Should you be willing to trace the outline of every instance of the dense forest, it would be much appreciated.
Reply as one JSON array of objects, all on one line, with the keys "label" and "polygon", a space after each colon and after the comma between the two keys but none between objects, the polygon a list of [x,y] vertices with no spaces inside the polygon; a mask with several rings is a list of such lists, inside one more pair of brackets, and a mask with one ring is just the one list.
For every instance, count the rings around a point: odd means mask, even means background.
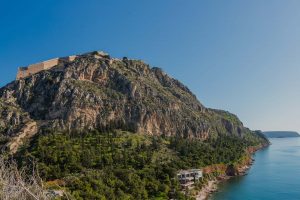
[{"label": "dense forest", "polygon": [[180,199],[190,199],[180,192],[180,186],[175,177],[177,170],[191,168],[200,168],[212,164],[222,163],[229,164],[237,162],[245,153],[245,148],[252,145],[256,145],[255,142],[250,142],[234,136],[225,136],[214,139],[209,139],[204,142],[196,139],[188,139],[173,137],[161,137],[149,136],[116,130],[103,132],[95,131],[90,131],[83,133],[62,133],[52,132],[43,134],[36,137],[29,143],[21,148],[16,157],[20,166],[31,166],[34,162],[41,177],[48,183],[49,187],[56,187],[57,184],[65,189],[72,198],[79,199],[167,199],[171,198]]}]

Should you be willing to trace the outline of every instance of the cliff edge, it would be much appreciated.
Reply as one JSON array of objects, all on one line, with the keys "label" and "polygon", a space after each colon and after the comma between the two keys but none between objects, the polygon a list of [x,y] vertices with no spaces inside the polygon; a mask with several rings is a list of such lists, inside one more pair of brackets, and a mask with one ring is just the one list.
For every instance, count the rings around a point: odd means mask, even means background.
[{"label": "cliff edge", "polygon": [[0,131],[2,144],[15,144],[8,147],[15,152],[19,143],[37,133],[52,129],[66,131],[121,129],[139,133],[151,135],[178,136],[186,138],[197,138],[204,141],[209,137],[218,137],[224,135],[233,135],[259,143],[269,142],[263,136],[246,128],[238,118],[229,112],[207,108],[198,101],[196,97],[187,87],[177,80],[167,75],[162,69],[150,66],[142,61],[129,59],[113,59],[108,55],[97,51],[80,55],[71,60],[53,66],[47,70],[42,70],[12,82],[0,89]]}]

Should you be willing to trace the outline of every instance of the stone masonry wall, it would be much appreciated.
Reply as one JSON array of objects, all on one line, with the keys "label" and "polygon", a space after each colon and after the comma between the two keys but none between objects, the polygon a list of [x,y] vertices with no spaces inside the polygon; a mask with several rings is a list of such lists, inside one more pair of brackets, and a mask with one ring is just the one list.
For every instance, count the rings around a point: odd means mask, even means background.
[{"label": "stone masonry wall", "polygon": [[67,56],[69,57],[57,58],[53,59],[39,63],[30,65],[26,67],[20,67],[18,70],[16,79],[18,80],[22,78],[25,78],[33,74],[35,74],[41,71],[50,69],[55,66],[59,64],[61,62],[66,62],[75,60],[76,56]]}]

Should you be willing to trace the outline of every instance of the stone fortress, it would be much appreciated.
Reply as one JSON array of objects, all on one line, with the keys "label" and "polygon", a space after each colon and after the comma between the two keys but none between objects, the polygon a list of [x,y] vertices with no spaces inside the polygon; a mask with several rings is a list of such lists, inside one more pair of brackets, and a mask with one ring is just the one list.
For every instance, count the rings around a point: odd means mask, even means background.
[{"label": "stone fortress", "polygon": [[[16,80],[19,80],[25,78],[29,76],[37,73],[44,70],[48,70],[63,63],[68,62],[74,61],[78,56],[76,55],[72,55],[74,56],[70,56],[64,57],[51,59],[46,61],[34,64],[24,67],[19,67],[18,70],[16,78]],[[90,55],[92,54],[93,55],[97,58],[104,57],[109,58],[109,55],[106,53],[102,51],[96,51],[85,54],[84,54],[80,56]]]},{"label": "stone fortress", "polygon": [[34,64],[24,67],[19,67],[18,70],[16,78],[18,80],[25,78],[33,74],[35,74],[41,71],[50,69],[53,67],[58,65],[63,62],[73,61],[78,56],[67,56],[69,57],[57,58],[56,58],[39,63]]}]

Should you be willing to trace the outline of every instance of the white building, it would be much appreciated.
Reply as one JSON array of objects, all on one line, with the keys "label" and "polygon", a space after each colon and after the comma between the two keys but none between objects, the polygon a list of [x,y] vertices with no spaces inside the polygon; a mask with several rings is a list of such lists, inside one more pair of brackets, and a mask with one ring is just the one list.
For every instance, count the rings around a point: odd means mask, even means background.
[{"label": "white building", "polygon": [[193,185],[194,185],[194,183],[202,177],[203,177],[203,173],[201,169],[189,169],[187,170],[181,170],[177,173],[177,177],[182,187],[189,187]]}]

